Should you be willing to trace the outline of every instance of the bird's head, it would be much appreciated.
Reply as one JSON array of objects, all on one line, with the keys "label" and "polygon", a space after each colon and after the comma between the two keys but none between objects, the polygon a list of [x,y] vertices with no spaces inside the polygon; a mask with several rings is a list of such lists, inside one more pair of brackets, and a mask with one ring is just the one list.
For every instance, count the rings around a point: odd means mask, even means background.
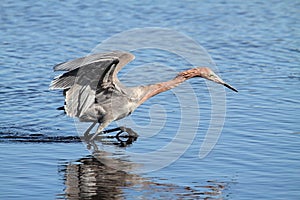
[{"label": "bird's head", "polygon": [[209,68],[207,67],[200,67],[196,68],[197,70],[198,76],[214,82],[225,86],[226,87],[236,92],[238,92],[235,88],[225,82]]}]

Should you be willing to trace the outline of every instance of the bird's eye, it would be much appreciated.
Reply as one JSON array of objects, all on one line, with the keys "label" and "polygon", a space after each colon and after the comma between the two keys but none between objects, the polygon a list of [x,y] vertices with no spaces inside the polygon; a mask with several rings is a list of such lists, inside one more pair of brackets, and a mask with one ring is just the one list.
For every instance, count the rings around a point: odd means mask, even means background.
[{"label": "bird's eye", "polygon": [[209,77],[214,77],[214,75],[212,74],[210,74]]}]

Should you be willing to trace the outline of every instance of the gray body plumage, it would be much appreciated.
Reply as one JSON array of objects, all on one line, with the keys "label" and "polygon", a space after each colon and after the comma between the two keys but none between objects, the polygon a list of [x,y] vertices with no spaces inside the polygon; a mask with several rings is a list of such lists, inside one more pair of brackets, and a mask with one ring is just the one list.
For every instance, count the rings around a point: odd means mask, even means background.
[{"label": "gray body plumage", "polygon": [[80,121],[89,122],[109,123],[115,120],[125,117],[135,110],[138,105],[139,100],[143,97],[143,86],[128,88],[122,85],[118,79],[117,76],[118,71],[120,71],[122,67],[134,59],[134,55],[127,52],[115,51],[115,52],[95,54],[67,62],[59,64],[54,67],[54,71],[69,71],[55,78],[52,82],[50,89],[63,89],[65,96],[65,104],[64,108],[67,115],[73,117],[78,117]]}]

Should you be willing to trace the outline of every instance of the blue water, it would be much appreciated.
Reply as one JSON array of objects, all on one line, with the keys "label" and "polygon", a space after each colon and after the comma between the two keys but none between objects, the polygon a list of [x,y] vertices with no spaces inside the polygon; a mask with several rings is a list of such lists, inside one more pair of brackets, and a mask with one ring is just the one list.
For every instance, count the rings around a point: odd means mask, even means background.
[{"label": "blue water", "polygon": [[[291,0],[251,1],[232,0],[228,1],[187,1],[183,2],[165,1],[140,2],[136,1],[38,1],[15,1],[5,0],[1,2],[0,51],[0,107],[1,111],[0,120],[0,199],[92,199],[96,197],[104,199],[271,199],[299,199],[300,139],[300,93],[299,89],[300,75],[300,23],[300,2]],[[121,148],[111,144],[100,145],[100,151],[95,154],[87,149],[84,143],[72,141],[66,136],[78,136],[78,123],[55,109],[63,104],[63,98],[60,91],[50,91],[48,87],[55,74],[51,69],[55,64],[88,54],[105,40],[129,30],[150,30],[146,27],[164,28],[186,36],[205,48],[216,64],[220,76],[238,89],[239,93],[218,87],[226,99],[226,114],[224,126],[211,152],[203,158],[199,158],[199,151],[209,127],[212,112],[211,95],[203,80],[194,79],[176,89],[154,97],[143,105],[129,119],[110,126],[133,124],[140,136],[130,147]],[[187,69],[190,63],[186,59],[166,50],[141,48],[132,51],[136,56],[136,60],[122,71],[120,79],[129,84],[163,81],[173,77],[177,72]],[[149,155],[169,143],[177,145],[181,155],[172,162],[155,170],[151,169],[176,155],[176,151],[168,151],[164,154]],[[189,122],[182,125],[187,134],[178,139],[177,134],[183,115]],[[179,43],[173,34],[163,40],[171,41],[174,47]],[[139,44],[151,44],[146,36]],[[136,35],[126,41],[130,43],[140,36]],[[186,97],[184,105],[179,102]],[[54,142],[53,137],[62,138]],[[202,58],[199,54],[199,66]],[[189,92],[192,86],[194,93]],[[40,138],[51,140],[46,142]],[[185,43],[182,48],[189,46]]]}]

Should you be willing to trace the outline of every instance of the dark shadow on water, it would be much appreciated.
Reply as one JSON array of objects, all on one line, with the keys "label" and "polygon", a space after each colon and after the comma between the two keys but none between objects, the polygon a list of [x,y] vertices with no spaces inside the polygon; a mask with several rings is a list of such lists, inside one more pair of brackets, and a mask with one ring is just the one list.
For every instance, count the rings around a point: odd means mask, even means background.
[{"label": "dark shadow on water", "polygon": [[81,142],[81,140],[79,137],[75,136],[50,136],[42,134],[27,134],[7,133],[1,133],[0,136],[0,142],[12,142],[31,143],[66,143]]},{"label": "dark shadow on water", "polygon": [[[1,132],[0,135],[0,142],[4,142],[11,143],[9,142],[17,143],[15,142],[24,143],[76,143],[85,141],[84,138],[77,136],[51,136],[44,134],[36,133],[38,134],[23,134],[11,132]],[[130,136],[126,135],[116,134],[118,135],[109,135],[105,134],[105,135],[98,136],[96,141],[100,141],[102,143],[108,145],[115,145],[121,147],[125,147],[130,145],[137,140],[137,136],[135,137]],[[97,150],[97,146],[93,147]]]}]

